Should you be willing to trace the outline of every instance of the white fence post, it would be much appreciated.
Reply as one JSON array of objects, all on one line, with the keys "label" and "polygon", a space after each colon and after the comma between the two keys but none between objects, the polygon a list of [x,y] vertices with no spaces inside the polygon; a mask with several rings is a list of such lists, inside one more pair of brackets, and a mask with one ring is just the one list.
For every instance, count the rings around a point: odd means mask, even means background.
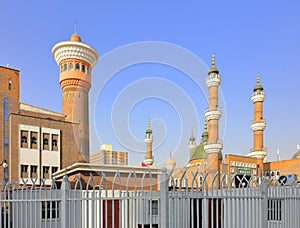
[{"label": "white fence post", "polygon": [[160,203],[161,201],[160,207],[161,225],[160,227],[167,228],[169,228],[169,214],[168,205],[168,177],[167,170],[164,166],[162,169],[162,172],[160,180]]},{"label": "white fence post", "polygon": [[261,204],[261,227],[263,228],[267,228],[268,226],[268,189],[269,185],[265,178],[264,180],[263,178],[260,188],[261,188],[262,201]]},{"label": "white fence post", "polygon": [[71,189],[69,180],[67,176],[64,176],[63,179],[61,187],[61,228],[69,228],[69,215],[70,217],[69,210],[69,201],[68,201],[70,189]]}]

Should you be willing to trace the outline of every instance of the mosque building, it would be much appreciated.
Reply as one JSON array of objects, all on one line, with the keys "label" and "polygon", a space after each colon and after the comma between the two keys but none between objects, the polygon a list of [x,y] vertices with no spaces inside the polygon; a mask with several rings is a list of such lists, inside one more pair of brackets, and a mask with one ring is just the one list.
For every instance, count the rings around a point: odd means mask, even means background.
[{"label": "mosque building", "polygon": [[[121,171],[124,177],[134,169],[136,170],[137,178],[141,178],[144,171],[150,168],[156,183],[159,179],[160,168],[154,166],[155,162],[152,149],[153,135],[149,119],[145,135],[145,158],[142,162],[142,166],[135,167],[127,166],[127,153],[122,154],[120,161],[107,164],[90,163],[89,130],[89,91],[91,87],[92,70],[98,59],[97,51],[92,47],[82,42],[78,34],[73,34],[69,40],[60,42],[53,47],[52,54],[59,68],[59,81],[62,92],[62,112],[59,113],[26,104],[20,102],[20,71],[6,67],[0,66],[0,118],[2,122],[0,126],[0,164],[4,166],[0,171],[0,178],[8,181],[17,180],[22,183],[39,185],[42,178],[46,184],[51,184],[51,176],[61,180],[65,174],[74,179],[79,173],[86,181],[92,172],[95,176],[101,177],[100,173],[106,170],[111,178],[116,171]],[[193,130],[189,139],[187,154],[190,158],[188,166],[176,168],[176,163],[170,152],[170,158],[165,165],[176,180],[185,172],[187,176],[193,173],[215,173],[232,175],[263,176],[276,179],[285,176],[300,177],[300,147],[290,160],[286,160],[270,162],[266,160],[267,151],[264,145],[264,131],[266,127],[266,121],[263,117],[263,103],[266,96],[259,75],[251,97],[254,107],[254,118],[250,125],[253,132],[253,147],[247,156],[226,154],[224,161],[222,153],[223,144],[219,137],[219,121],[222,116],[222,111],[219,105],[219,87],[221,83],[221,77],[218,69],[215,65],[215,58],[213,54],[211,67],[206,78],[206,83],[209,95],[208,106],[204,114],[204,126],[201,141],[197,143]]]},{"label": "mosque building", "polygon": [[[218,137],[218,122],[222,115],[221,109],[218,105],[218,87],[222,81],[218,70],[215,65],[215,58],[213,54],[212,61],[212,65],[206,78],[206,84],[209,90],[209,96],[208,100],[209,106],[204,115],[205,119],[201,141],[198,145],[192,130],[188,145],[190,159],[187,167],[181,167],[177,168],[174,162],[172,175],[175,181],[175,185],[178,186],[179,180],[183,174],[188,177],[189,183],[189,187],[191,187],[191,181],[196,173],[200,184],[205,173],[216,174],[225,174],[229,176],[235,176],[241,178],[260,177],[264,176],[271,180],[277,180],[282,177],[286,181],[298,181],[300,177],[300,149],[299,145],[295,155],[290,160],[280,160],[278,157],[277,161],[267,161],[267,150],[264,146],[264,131],[266,127],[266,121],[263,117],[263,105],[266,95],[263,87],[260,82],[260,75],[257,76],[257,83],[255,84],[251,98],[254,106],[254,119],[250,125],[253,132],[253,146],[247,156],[231,154],[226,154],[224,161],[222,154],[222,142]],[[169,166],[171,160],[165,163]]]}]

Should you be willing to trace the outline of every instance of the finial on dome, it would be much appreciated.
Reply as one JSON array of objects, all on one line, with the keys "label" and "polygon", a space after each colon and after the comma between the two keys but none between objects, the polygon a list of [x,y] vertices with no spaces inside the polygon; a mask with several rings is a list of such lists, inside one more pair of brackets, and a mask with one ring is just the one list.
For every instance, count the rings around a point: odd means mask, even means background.
[{"label": "finial on dome", "polygon": [[148,120],[148,127],[146,131],[146,134],[149,134],[147,133],[151,134],[152,132],[150,121],[150,117]]},{"label": "finial on dome", "polygon": [[257,74],[257,78],[256,78],[257,80],[257,84],[260,84],[260,76],[261,75]]},{"label": "finial on dome", "polygon": [[212,54],[212,65],[209,71],[209,73],[219,73],[218,69],[215,67],[215,56],[216,55]]},{"label": "finial on dome", "polygon": [[72,34],[72,35],[70,39],[70,41],[77,42],[81,42],[81,39],[77,33],[76,33]]},{"label": "finial on dome", "polygon": [[263,86],[260,84],[260,74],[257,74],[257,75],[256,79],[257,83],[253,90],[254,92],[257,91],[262,91],[263,90]]},{"label": "finial on dome", "polygon": [[207,131],[207,121],[204,121],[204,131]]},{"label": "finial on dome", "polygon": [[170,149],[170,159],[172,159],[172,151]]}]

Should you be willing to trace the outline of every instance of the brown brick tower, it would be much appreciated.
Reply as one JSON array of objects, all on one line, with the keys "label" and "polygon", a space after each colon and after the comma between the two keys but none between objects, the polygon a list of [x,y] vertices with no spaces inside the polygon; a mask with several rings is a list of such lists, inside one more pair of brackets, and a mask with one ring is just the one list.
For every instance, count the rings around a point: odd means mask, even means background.
[{"label": "brown brick tower", "polygon": [[53,56],[57,63],[60,69],[60,85],[62,89],[62,113],[66,116],[66,120],[74,123],[78,123],[78,128],[74,128],[74,132],[76,139],[77,145],[85,161],[83,162],[89,162],[89,94],[89,90],[91,86],[91,76],[92,68],[96,63],[98,59],[97,51],[90,46],[81,42],[80,38],[77,34],[73,34],[70,39],[70,41],[64,41],[57,44],[53,47],[52,52]]},{"label": "brown brick tower", "polygon": [[146,143],[146,153],[145,160],[142,162],[148,166],[151,166],[153,164],[154,160],[153,156],[152,155],[152,146],[153,140],[152,131],[150,123],[150,118],[148,121],[148,127],[146,131],[145,141]]},{"label": "brown brick tower", "polygon": [[218,106],[218,88],[221,82],[221,80],[218,69],[215,66],[215,59],[213,54],[212,59],[212,66],[210,69],[206,78],[206,84],[208,88],[209,92],[209,106],[205,113],[205,118],[208,123],[208,140],[206,145],[204,145],[204,149],[208,156],[207,162],[208,168],[208,172],[215,173],[220,171],[220,165],[222,158],[221,149],[222,151],[223,145],[219,138],[219,133],[218,128],[219,120],[222,114],[221,110]]},{"label": "brown brick tower", "polygon": [[257,83],[253,90],[253,93],[251,99],[254,105],[254,119],[251,123],[251,128],[254,134],[254,147],[249,151],[251,152],[247,155],[254,158],[260,158],[265,160],[266,158],[267,153],[266,148],[263,147],[263,132],[266,126],[266,122],[263,118],[263,103],[265,99],[265,93],[263,87],[260,83],[260,77],[258,74],[257,79]]}]

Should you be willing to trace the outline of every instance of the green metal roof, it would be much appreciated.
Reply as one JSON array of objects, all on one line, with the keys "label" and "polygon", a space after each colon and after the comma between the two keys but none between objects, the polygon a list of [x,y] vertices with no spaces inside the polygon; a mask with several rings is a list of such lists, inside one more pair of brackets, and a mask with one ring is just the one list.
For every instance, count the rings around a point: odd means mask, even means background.
[{"label": "green metal roof", "polygon": [[204,149],[204,145],[202,142],[201,144],[197,146],[194,150],[190,160],[203,159],[207,158],[207,154]]}]

